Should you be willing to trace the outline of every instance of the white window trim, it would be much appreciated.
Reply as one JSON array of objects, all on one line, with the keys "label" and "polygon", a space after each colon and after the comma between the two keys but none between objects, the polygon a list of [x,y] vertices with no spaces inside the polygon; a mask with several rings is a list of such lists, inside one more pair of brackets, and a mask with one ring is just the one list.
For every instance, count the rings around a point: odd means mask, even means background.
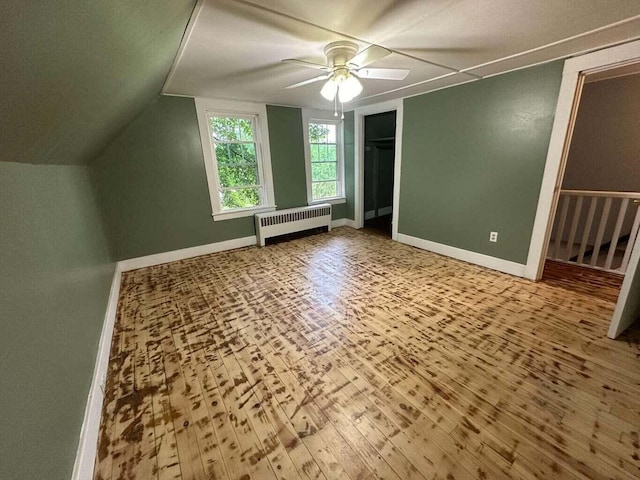
[{"label": "white window trim", "polygon": [[[344,144],[343,121],[336,118],[332,112],[302,108],[302,112],[304,143],[305,166],[307,194],[307,201],[308,205],[318,204],[323,203],[338,204],[346,203],[344,172]],[[338,164],[337,168],[338,178],[338,195],[335,197],[314,200],[312,196],[312,181],[310,145],[309,138],[309,123],[319,123],[334,124],[338,126],[337,133],[337,140],[338,144],[337,148]]]},{"label": "white window trim", "polygon": [[[257,213],[275,211],[276,207],[273,184],[266,104],[216,99],[200,98],[195,98],[195,103],[203,153],[212,211],[214,221],[251,216]],[[224,115],[247,115],[256,116],[256,134],[260,157],[259,174],[264,185],[263,192],[264,196],[262,205],[247,208],[227,210],[222,210],[218,189],[219,184],[217,166],[213,152],[213,146],[209,131],[207,115],[208,112]]]}]

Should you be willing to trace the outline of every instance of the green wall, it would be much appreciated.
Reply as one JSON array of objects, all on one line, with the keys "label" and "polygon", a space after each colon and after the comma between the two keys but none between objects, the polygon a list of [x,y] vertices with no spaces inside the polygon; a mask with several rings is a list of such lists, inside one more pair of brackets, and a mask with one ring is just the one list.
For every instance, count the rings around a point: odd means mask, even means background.
[{"label": "green wall", "polygon": [[283,209],[307,205],[306,176],[304,157],[304,139],[301,109],[276,106],[267,106],[267,113],[269,128],[269,139],[271,151],[272,170],[277,209]]},{"label": "green wall", "polygon": [[[307,205],[306,174],[304,159],[304,139],[302,113],[301,108],[296,108],[267,105],[267,109],[274,190],[278,209],[292,208]],[[332,205],[332,216],[333,220],[347,217],[347,204],[342,204]],[[353,173],[353,159],[351,159],[350,168]]]},{"label": "green wall", "polygon": [[[344,113],[343,129],[344,145],[345,195],[347,200],[346,204],[338,205],[334,206],[334,211],[339,211],[342,216],[337,218],[346,218],[354,220],[355,194],[355,128],[354,111]],[[341,208],[340,212],[337,207]]]},{"label": "green wall", "polygon": [[213,222],[197,121],[193,99],[180,97],[159,97],[138,118],[97,157],[92,167],[115,255],[118,260],[131,258],[254,235],[253,219],[248,217],[217,222]]},{"label": "green wall", "polygon": [[0,53],[2,101],[0,105],[0,149],[2,161],[48,164],[87,164],[159,94],[175,57],[196,1],[192,0],[66,0],[62,1],[0,1]]},{"label": "green wall", "polygon": [[0,292],[0,386],[0,478],[7,480],[70,479],[76,450],[114,270],[87,166],[47,166],[0,162],[0,204],[3,210],[0,231]]},{"label": "green wall", "polygon": [[[404,114],[399,219],[399,233],[524,264],[527,257],[561,78],[563,62],[555,62],[541,66],[517,71],[411,98],[404,100]],[[499,232],[498,243],[489,243],[489,231]]]},{"label": "green wall", "polygon": [[[97,157],[92,167],[116,258],[120,260],[254,235],[255,231],[253,216],[214,222],[211,216],[211,208],[194,101],[190,98],[161,96]],[[275,198],[278,209],[307,205],[301,109],[296,108],[267,106]],[[345,218],[345,205],[338,205],[334,207],[333,218]]]}]

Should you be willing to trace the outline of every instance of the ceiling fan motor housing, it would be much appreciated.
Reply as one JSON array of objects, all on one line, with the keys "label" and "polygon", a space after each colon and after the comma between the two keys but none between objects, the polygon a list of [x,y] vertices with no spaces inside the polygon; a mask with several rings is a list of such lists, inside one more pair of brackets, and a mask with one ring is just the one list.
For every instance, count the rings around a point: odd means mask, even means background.
[{"label": "ceiling fan motor housing", "polygon": [[359,47],[356,43],[345,41],[339,41],[328,44],[324,49],[324,52],[330,65],[336,70],[336,67],[342,67],[346,70],[347,63],[358,53]]}]

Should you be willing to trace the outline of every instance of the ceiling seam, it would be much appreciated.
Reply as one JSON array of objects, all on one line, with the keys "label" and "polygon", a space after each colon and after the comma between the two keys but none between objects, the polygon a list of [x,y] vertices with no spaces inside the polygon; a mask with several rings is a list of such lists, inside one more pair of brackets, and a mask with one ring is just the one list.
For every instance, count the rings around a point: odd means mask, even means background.
[{"label": "ceiling seam", "polygon": [[578,39],[628,23],[635,21],[640,20],[640,14],[632,17],[584,32],[570,37],[546,44],[521,52],[507,56],[481,64],[472,67],[468,67],[460,70],[460,73],[464,73],[508,60],[516,58],[540,51]]},{"label": "ceiling seam", "polygon": [[202,12],[205,0],[197,0],[196,4],[195,4],[182,36],[180,44],[168,73],[163,84],[160,94],[165,94],[168,85],[172,79],[177,69],[177,67],[185,51],[192,34],[195,29],[195,25],[201,12]]},{"label": "ceiling seam", "polygon": [[[314,23],[270,8],[255,4],[247,0],[231,0],[234,2],[282,17],[299,22],[305,25],[312,26],[321,30],[339,35],[354,40],[371,45],[379,45],[396,54],[430,65],[448,70],[454,73],[466,73],[456,68],[434,62],[418,57],[413,56],[392,48],[372,42],[362,38],[323,26]],[[466,74],[479,78],[483,78],[476,74],[470,73]]]},{"label": "ceiling seam", "polygon": [[[539,51],[579,38],[635,21],[640,20],[640,14],[593,30],[591,30],[564,40],[553,42],[530,50],[491,61],[473,67],[469,67],[458,72],[461,74],[472,75],[467,71],[499,63],[508,60]],[[614,42],[566,55],[564,55],[503,71],[483,76],[477,76],[476,80],[490,77],[559,60],[581,55],[613,46],[636,40],[640,37],[635,37],[622,41]],[[391,90],[361,98],[360,101],[394,93],[400,91],[437,81],[453,75],[453,73],[450,73]],[[448,86],[453,86],[469,82],[459,82]]]}]

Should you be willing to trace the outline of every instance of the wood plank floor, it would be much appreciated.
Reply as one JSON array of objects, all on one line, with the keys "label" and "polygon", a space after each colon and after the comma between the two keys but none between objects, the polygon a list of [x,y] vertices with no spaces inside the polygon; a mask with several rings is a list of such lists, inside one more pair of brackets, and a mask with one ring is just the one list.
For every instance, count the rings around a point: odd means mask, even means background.
[{"label": "wood plank floor", "polygon": [[610,301],[616,303],[624,279],[624,275],[604,271],[567,263],[559,262],[551,260],[546,260],[542,280],[545,283],[571,291],[576,292]]},{"label": "wood plank floor", "polygon": [[112,350],[94,479],[449,479],[640,479],[640,334],[634,330],[616,342],[605,337],[613,303],[544,283],[533,283],[409,247],[360,231],[340,227],[329,233],[260,248],[251,247],[124,273]]}]

